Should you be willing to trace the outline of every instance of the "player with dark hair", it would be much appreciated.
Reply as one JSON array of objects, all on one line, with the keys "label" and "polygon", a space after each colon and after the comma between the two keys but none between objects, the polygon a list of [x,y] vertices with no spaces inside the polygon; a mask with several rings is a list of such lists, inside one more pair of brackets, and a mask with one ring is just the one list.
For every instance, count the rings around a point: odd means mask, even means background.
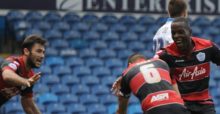
[{"label": "player with dark hair", "polygon": [[159,59],[154,59],[146,60],[146,58],[142,55],[138,54],[134,54],[129,57],[128,62],[128,67],[123,73],[121,83],[120,81],[121,87],[120,92],[118,92],[119,105],[116,114],[126,114],[129,97],[131,92],[138,98],[141,103],[142,109],[144,113],[145,114],[158,114],[162,112],[164,114],[189,114],[189,113],[185,107],[183,101],[180,96],[172,87],[171,81],[169,73],[169,68],[167,64],[163,61]]},{"label": "player with dark hair", "polygon": [[187,19],[183,18],[176,18],[173,22],[171,26],[172,32],[172,37],[175,42],[165,48],[165,49],[158,51],[156,56],[168,63],[170,69],[173,84],[177,84],[182,97],[188,109],[194,114],[216,114],[213,101],[208,91],[210,74],[210,61],[220,66],[220,51],[218,47],[211,41],[191,36],[192,32],[191,28]]},{"label": "player with dark hair", "polygon": [[45,49],[46,41],[42,38],[40,36],[34,35],[30,35],[23,41],[22,48],[22,55],[20,56],[12,56],[7,58],[1,63],[0,78],[0,107],[4,104],[12,97],[19,94],[21,95],[21,103],[25,112],[28,114],[39,114],[41,113],[39,109],[37,107],[34,101],[32,88],[36,81],[38,81],[40,77],[40,73],[33,74],[35,72],[31,69],[40,67],[45,55]]},{"label": "player with dark hair", "polygon": [[171,43],[173,43],[171,32],[171,24],[173,20],[173,18],[180,17],[185,17],[185,19],[188,15],[187,8],[187,4],[186,6],[185,0],[170,0],[168,6],[168,13],[170,17],[171,18],[168,18],[166,23],[160,28],[159,29],[156,33],[153,39],[153,48],[155,52]]}]

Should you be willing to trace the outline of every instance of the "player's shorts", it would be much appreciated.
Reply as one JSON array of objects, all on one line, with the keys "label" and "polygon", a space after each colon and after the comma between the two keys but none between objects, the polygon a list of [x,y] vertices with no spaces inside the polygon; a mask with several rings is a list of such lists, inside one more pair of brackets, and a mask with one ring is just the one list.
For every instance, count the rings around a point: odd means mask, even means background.
[{"label": "player's shorts", "polygon": [[212,105],[208,104],[201,104],[190,102],[185,102],[185,105],[187,108],[191,113],[192,114],[216,114],[215,108],[214,105],[210,104]]},{"label": "player's shorts", "polygon": [[191,114],[186,108],[185,106],[178,104],[168,104],[170,105],[165,105],[157,107],[156,107],[145,112],[143,113],[146,114]]}]

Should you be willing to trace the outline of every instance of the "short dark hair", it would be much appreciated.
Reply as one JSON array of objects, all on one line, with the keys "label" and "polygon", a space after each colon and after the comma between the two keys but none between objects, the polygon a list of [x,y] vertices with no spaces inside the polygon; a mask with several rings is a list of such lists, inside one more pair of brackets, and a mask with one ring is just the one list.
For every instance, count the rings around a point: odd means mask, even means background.
[{"label": "short dark hair", "polygon": [[189,25],[189,20],[187,18],[181,17],[176,17],[178,18],[174,18],[173,23],[179,22],[183,23],[184,27],[187,29],[191,30],[190,23]]},{"label": "short dark hair", "polygon": [[170,0],[168,5],[168,9],[170,16],[170,17],[174,18],[175,17],[180,17],[183,12],[187,10],[187,6],[185,0]]},{"label": "short dark hair", "polygon": [[34,35],[30,35],[25,38],[22,44],[22,52],[23,54],[23,49],[26,48],[30,50],[32,50],[30,49],[34,46],[33,45],[37,43],[42,45],[45,46],[46,46],[46,42],[47,44],[46,40],[41,37],[41,36],[33,34]]},{"label": "short dark hair", "polygon": [[128,57],[128,64],[131,63],[132,63],[139,59],[147,59],[144,55],[137,53],[135,53],[133,54]]}]

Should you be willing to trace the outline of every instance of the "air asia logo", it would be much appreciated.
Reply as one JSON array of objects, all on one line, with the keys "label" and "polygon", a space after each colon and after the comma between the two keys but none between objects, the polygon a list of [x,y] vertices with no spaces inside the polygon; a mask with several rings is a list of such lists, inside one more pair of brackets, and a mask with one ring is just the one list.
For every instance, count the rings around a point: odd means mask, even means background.
[{"label": "air asia logo", "polygon": [[164,93],[156,95],[151,98],[151,103],[156,101],[160,101],[169,99],[169,97],[168,93]]},{"label": "air asia logo", "polygon": [[188,69],[184,68],[184,69],[180,75],[179,73],[179,80],[189,79],[190,80],[196,79],[198,77],[204,74],[206,74],[206,69],[202,67],[198,68],[197,66],[193,68],[195,69],[192,71],[191,71]]}]

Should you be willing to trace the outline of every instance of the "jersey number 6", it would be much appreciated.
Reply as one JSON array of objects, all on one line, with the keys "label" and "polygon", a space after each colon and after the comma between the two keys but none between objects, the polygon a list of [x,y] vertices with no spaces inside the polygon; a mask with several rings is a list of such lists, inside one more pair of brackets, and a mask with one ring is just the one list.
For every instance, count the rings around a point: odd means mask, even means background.
[{"label": "jersey number 6", "polygon": [[146,82],[151,84],[152,83],[156,83],[161,81],[161,79],[160,74],[156,68],[152,68],[155,66],[152,64],[146,64],[148,65],[144,65],[140,67],[140,70]]}]

